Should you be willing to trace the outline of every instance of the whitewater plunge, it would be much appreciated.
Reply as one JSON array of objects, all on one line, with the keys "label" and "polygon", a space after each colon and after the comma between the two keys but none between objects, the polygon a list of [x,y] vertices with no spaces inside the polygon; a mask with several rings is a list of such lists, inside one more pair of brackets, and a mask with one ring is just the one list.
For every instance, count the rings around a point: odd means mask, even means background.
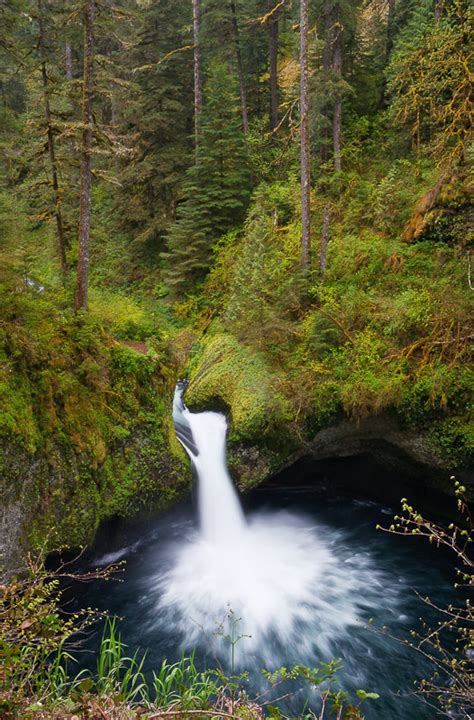
[{"label": "whitewater plunge", "polygon": [[344,538],[332,529],[314,525],[310,518],[285,511],[258,513],[246,518],[227,468],[225,446],[227,423],[224,415],[213,412],[191,413],[185,405],[182,397],[187,385],[179,383],[176,389],[173,406],[173,417],[177,436],[189,455],[197,475],[199,528],[189,533],[172,549],[170,563],[154,580],[157,602],[154,622],[174,633],[187,650],[207,641],[215,653],[222,656],[222,636],[230,633],[229,623],[239,620],[237,633],[244,636],[238,647],[238,662],[243,666],[275,667],[290,661],[312,663],[336,653],[338,640],[378,606],[396,606],[400,586],[389,583],[383,572],[375,568],[368,553],[343,554]]},{"label": "whitewater plunge", "polygon": [[[423,603],[413,589],[441,608],[457,602],[450,557],[444,560],[438,549],[416,539],[400,538],[376,531],[376,524],[387,525],[396,510],[357,496],[342,494],[336,490],[344,474],[350,483],[360,469],[350,457],[336,470],[317,470],[310,484],[305,484],[296,466],[287,471],[288,484],[275,483],[247,494],[245,514],[225,465],[226,418],[216,413],[190,413],[182,401],[185,386],[177,387],[173,410],[177,435],[184,444],[196,470],[199,518],[188,500],[157,516],[104,525],[83,570],[126,559],[123,582],[79,583],[75,594],[76,608],[95,607],[121,618],[120,629],[129,654],[146,651],[144,670],[150,680],[165,658],[174,663],[194,650],[198,669],[222,667],[228,674],[232,672],[231,649],[225,635],[243,635],[236,647],[237,672],[248,671],[248,679],[241,684],[251,697],[275,698],[261,672],[299,663],[310,667],[341,657],[340,687],[353,695],[359,687],[380,693],[380,700],[363,706],[366,720],[433,720],[432,708],[417,703],[412,694],[414,679],[431,676],[434,668],[423,658],[392,637],[411,639],[410,628],[420,629],[420,616],[433,628],[442,617]],[[307,712],[309,697],[306,682],[291,684],[287,710],[292,716]],[[96,638],[91,637],[85,663],[95,672]],[[382,484],[392,481],[383,466],[375,479]],[[389,627],[389,634],[370,630],[369,619],[376,628]],[[281,685],[273,691],[280,697]]]}]

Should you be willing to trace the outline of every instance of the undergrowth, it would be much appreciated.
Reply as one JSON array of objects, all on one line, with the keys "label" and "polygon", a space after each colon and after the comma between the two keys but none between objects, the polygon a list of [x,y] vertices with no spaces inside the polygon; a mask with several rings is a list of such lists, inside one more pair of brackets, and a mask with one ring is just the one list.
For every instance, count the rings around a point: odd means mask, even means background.
[{"label": "undergrowth", "polygon": [[[87,581],[99,578],[111,580],[119,568],[114,566],[82,575],[69,572],[70,563],[63,563],[55,573],[48,573],[40,561],[30,561],[27,575],[0,588],[0,710],[5,720],[61,720],[73,717],[101,716],[110,720],[170,717],[212,717],[260,719],[266,716],[283,719],[289,717],[278,705],[278,701],[253,700],[246,689],[248,673],[238,673],[232,667],[229,675],[220,668],[198,669],[193,653],[172,664],[164,659],[160,667],[149,675],[144,670],[146,654],[137,651],[131,656],[122,640],[115,618],[107,618],[97,653],[95,671],[85,669],[74,672],[80,649],[80,636],[101,618],[91,608],[79,613],[66,613],[62,597],[67,579]],[[284,683],[286,700],[293,694],[287,688],[297,682],[300,689],[302,681],[308,688],[308,705],[302,716],[312,720],[347,719],[362,720],[361,706],[366,700],[377,700],[378,694],[358,690],[353,701],[338,686],[339,661],[331,661],[310,669],[301,665],[262,672],[270,692],[278,696],[278,688]],[[236,640],[233,631],[229,649],[232,655]]]},{"label": "undergrowth", "polygon": [[[402,230],[419,212],[419,198],[431,188],[437,177],[429,160],[391,160],[389,151],[386,160],[368,165],[359,158],[340,176],[337,197],[325,186],[315,195],[313,207],[313,271],[305,277],[299,270],[300,235],[297,184],[263,183],[254,193],[253,204],[242,232],[225,236],[215,247],[214,263],[204,286],[188,299],[187,312],[198,328],[205,325],[206,333],[192,360],[189,400],[201,405],[216,395],[227,401],[232,417],[231,438],[251,440],[257,431],[265,437],[275,427],[293,424],[292,435],[299,435],[304,427],[321,428],[345,415],[356,421],[385,411],[396,415],[402,426],[429,434],[432,451],[452,467],[470,467],[474,458],[472,407],[474,380],[472,369],[472,294],[468,288],[465,242],[453,234],[452,196],[462,199],[468,179],[461,171],[444,181],[443,192],[429,219],[424,218],[416,239],[407,240]],[[323,210],[330,202],[330,231],[326,273],[322,276],[317,267]],[[246,378],[245,364],[252,368]]]}]

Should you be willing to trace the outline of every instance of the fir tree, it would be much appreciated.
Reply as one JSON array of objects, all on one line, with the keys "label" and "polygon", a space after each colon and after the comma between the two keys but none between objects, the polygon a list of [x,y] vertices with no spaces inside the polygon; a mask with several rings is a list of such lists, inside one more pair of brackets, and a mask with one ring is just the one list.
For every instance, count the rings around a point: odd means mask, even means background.
[{"label": "fir tree", "polygon": [[406,26],[401,30],[394,47],[388,73],[388,88],[391,95],[391,114],[396,123],[400,123],[409,129],[413,145],[419,153],[424,143],[440,163],[456,163],[464,159],[472,131],[472,81],[469,69],[469,49],[472,44],[473,29],[467,0],[451,0],[443,5],[443,14],[436,14],[440,7],[429,0],[425,0],[414,6]]},{"label": "fir tree", "polygon": [[180,191],[185,173],[192,160],[193,104],[192,42],[190,30],[192,23],[191,2],[164,1],[144,8],[138,35],[138,41],[128,60],[133,72],[134,85],[124,103],[123,133],[130,147],[130,155],[125,154],[120,173],[120,185],[116,207],[121,226],[131,238],[131,250],[135,262],[141,262],[145,255],[148,261],[155,259],[164,248],[164,237],[175,217],[176,197]]},{"label": "fir tree", "polygon": [[188,284],[203,277],[207,270],[211,251],[214,243],[220,236],[241,221],[250,196],[250,179],[246,161],[245,143],[241,125],[239,100],[234,81],[223,65],[215,67],[205,87],[206,104],[204,108],[200,143],[197,149],[196,163],[188,172],[183,194],[185,198],[178,210],[178,219],[169,234],[167,252],[163,254],[166,261],[166,279],[168,286],[174,290],[185,288]]}]

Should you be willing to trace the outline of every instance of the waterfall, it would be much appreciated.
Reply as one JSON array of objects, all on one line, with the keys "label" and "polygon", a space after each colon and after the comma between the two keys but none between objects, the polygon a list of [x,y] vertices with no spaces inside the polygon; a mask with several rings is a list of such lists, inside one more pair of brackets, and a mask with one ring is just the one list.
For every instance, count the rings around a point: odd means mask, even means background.
[{"label": "waterfall", "polygon": [[237,661],[243,666],[275,667],[290,660],[311,663],[314,658],[330,657],[338,651],[332,643],[360,623],[360,617],[377,607],[382,592],[391,606],[397,594],[388,589],[383,573],[374,568],[368,553],[341,554],[349,545],[340,534],[299,513],[283,511],[261,511],[245,517],[236,491],[227,469],[225,444],[227,423],[223,414],[212,412],[191,413],[183,402],[186,382],[179,382],[175,391],[173,413],[176,434],[190,458],[197,475],[199,528],[183,528],[178,541],[167,547],[167,567],[162,567],[151,582],[156,600],[153,622],[189,650],[199,645],[225,659],[227,638],[232,632],[228,624],[239,620],[237,634],[243,638],[237,653]]},{"label": "waterfall", "polygon": [[176,388],[173,404],[173,418],[177,436],[191,459],[198,477],[198,507],[201,532],[208,540],[224,544],[236,542],[242,534],[246,523],[241,505],[234,486],[227,469],[225,448],[227,425],[224,415],[213,412],[191,413],[185,405],[182,397],[187,385],[181,381]]}]

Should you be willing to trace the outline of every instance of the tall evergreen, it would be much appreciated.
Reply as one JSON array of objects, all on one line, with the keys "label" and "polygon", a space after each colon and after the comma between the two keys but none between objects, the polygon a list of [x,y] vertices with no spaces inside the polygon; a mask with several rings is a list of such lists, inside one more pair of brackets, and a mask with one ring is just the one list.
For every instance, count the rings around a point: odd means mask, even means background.
[{"label": "tall evergreen", "polygon": [[197,146],[199,142],[200,126],[200,121],[202,112],[203,100],[203,81],[202,64],[201,41],[201,0],[192,0],[193,12],[193,46],[194,92],[194,113],[195,135],[195,145]]},{"label": "tall evergreen", "polygon": [[57,243],[63,277],[67,274],[68,264],[66,254],[67,241],[65,233],[61,206],[62,202],[58,177],[59,177],[56,153],[56,147],[50,101],[50,93],[46,53],[47,37],[45,27],[44,5],[42,0],[37,0],[38,20],[38,45],[40,57],[42,83],[43,87],[45,120],[46,124],[47,141],[54,199],[54,214],[56,222],[57,236]]},{"label": "tall evergreen", "polygon": [[231,18],[232,31],[235,55],[239,80],[239,88],[241,104],[242,121],[244,133],[248,133],[249,127],[245,79],[243,69],[240,45],[240,39],[238,19],[235,2],[230,2]]},{"label": "tall evergreen", "polygon": [[276,9],[272,0],[267,0],[268,18],[267,22],[269,43],[269,71],[270,93],[270,129],[275,130],[278,124],[278,107],[279,103],[278,82],[278,47],[279,25],[278,9]]},{"label": "tall evergreen", "polygon": [[300,111],[301,115],[300,126],[300,159],[301,193],[302,233],[301,242],[302,264],[306,269],[310,263],[310,167],[309,144],[309,91],[308,68],[308,0],[301,0],[300,9]]},{"label": "tall evergreen", "polygon": [[168,236],[168,250],[163,255],[166,264],[165,275],[167,284],[173,291],[184,290],[191,284],[204,276],[208,267],[210,254],[215,241],[224,233],[241,222],[250,197],[250,179],[246,159],[245,143],[241,123],[239,98],[234,77],[229,75],[225,66],[219,65],[213,68],[205,87],[205,97],[200,142],[197,149],[196,163],[189,169],[183,191],[183,200],[178,209],[178,217]]},{"label": "tall evergreen", "polygon": [[192,22],[192,8],[189,1],[162,0],[159,4],[152,4],[144,8],[135,46],[128,57],[129,68],[132,72],[133,84],[124,100],[122,133],[129,150],[119,163],[120,183],[117,194],[116,210],[120,225],[130,238],[130,252],[137,263],[145,259],[153,263],[164,249],[164,238],[175,217],[176,201],[187,169],[193,160],[193,57],[191,28]]},{"label": "tall evergreen", "polygon": [[91,185],[92,181],[91,168],[91,161],[93,130],[93,75],[94,53],[94,32],[96,5],[94,0],[87,0],[84,7],[84,33],[83,84],[82,123],[83,121],[81,155],[80,203],[79,214],[79,251],[75,300],[75,310],[87,309],[88,301],[89,266],[89,249],[91,214]]}]

